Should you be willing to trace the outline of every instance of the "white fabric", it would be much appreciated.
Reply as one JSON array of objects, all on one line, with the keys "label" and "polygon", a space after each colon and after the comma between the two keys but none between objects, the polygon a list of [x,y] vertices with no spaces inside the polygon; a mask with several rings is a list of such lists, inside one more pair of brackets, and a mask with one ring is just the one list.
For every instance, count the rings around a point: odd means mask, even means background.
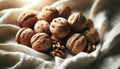
[{"label": "white fabric", "polygon": [[[0,0],[0,69],[120,69],[120,1],[118,0]],[[94,21],[94,25],[95,27],[98,31],[100,33],[101,41],[97,46],[97,49],[93,52],[89,54],[82,52],[78,54],[75,56],[73,56],[68,53],[65,59],[57,57],[51,57],[43,53],[38,52],[26,46],[19,44],[15,41],[15,36],[16,32],[21,28],[17,25],[17,19],[20,13],[24,12],[25,11],[31,11],[37,13],[39,13],[42,7],[47,6],[45,5],[50,5],[55,7],[61,4],[66,4],[71,7],[71,9],[74,11],[72,12],[81,11],[83,12],[85,16],[90,18]]]}]

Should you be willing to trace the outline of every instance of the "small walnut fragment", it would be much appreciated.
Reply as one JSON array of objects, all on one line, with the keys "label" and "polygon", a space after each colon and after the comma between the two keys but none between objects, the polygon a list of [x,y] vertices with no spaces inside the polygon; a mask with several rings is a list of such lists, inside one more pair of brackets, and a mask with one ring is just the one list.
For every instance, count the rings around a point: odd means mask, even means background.
[{"label": "small walnut fragment", "polygon": [[53,41],[53,43],[50,53],[51,57],[52,56],[64,57],[65,55],[65,51],[64,53],[65,48],[64,45],[60,44],[60,42]]}]

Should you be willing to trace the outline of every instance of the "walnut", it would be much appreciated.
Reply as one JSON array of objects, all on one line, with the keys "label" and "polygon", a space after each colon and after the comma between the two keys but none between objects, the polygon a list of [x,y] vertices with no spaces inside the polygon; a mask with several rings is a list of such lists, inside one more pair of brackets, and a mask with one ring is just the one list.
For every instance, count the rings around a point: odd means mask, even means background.
[{"label": "walnut", "polygon": [[66,47],[73,55],[75,55],[81,52],[85,49],[87,44],[87,40],[84,35],[83,35],[79,33],[76,33],[74,34],[67,40]]},{"label": "walnut", "polygon": [[60,44],[60,42],[58,42],[54,41],[51,49],[50,54],[52,56],[56,56],[61,57],[65,56],[64,49],[65,49],[64,45]]},{"label": "walnut", "polygon": [[91,29],[93,30],[85,30],[84,33],[85,37],[86,37],[88,42],[92,44],[96,44],[95,45],[100,42],[100,38],[99,34],[96,29]]},{"label": "walnut", "polygon": [[37,16],[35,13],[31,12],[24,12],[20,14],[18,18],[17,23],[18,23],[20,27],[26,27],[33,28],[34,24],[38,21]]},{"label": "walnut", "polygon": [[88,43],[86,48],[85,51],[86,53],[90,53],[94,51],[95,49],[96,51],[96,46],[90,43]]}]

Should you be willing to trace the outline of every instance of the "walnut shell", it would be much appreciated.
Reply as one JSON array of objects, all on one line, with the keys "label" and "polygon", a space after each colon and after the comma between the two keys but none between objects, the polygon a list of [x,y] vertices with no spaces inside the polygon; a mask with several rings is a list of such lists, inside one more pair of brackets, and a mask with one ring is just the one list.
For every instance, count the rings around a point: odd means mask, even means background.
[{"label": "walnut shell", "polygon": [[61,17],[63,17],[67,19],[71,14],[71,10],[69,6],[62,4],[56,7],[57,11],[58,10],[60,18]]},{"label": "walnut shell", "polygon": [[35,33],[33,30],[27,27],[24,27],[22,28],[17,32],[15,37],[17,42],[20,44],[26,45],[27,46],[31,46],[30,41],[31,38]]},{"label": "walnut shell", "polygon": [[71,53],[75,55],[79,53],[80,52],[82,52],[85,48],[87,44],[87,39],[85,38],[86,37],[81,34],[77,33],[73,34],[67,41],[66,46],[68,50],[70,50]]},{"label": "walnut shell", "polygon": [[95,45],[100,42],[100,38],[99,34],[96,29],[91,29],[93,30],[85,30],[84,33],[85,37],[87,38],[88,42]]},{"label": "walnut shell", "polygon": [[87,25],[86,22],[86,17],[80,12],[76,13],[73,13],[73,14],[69,16],[68,21],[72,28],[75,32],[79,32],[83,31],[83,28],[84,30]]},{"label": "walnut shell", "polygon": [[53,19],[50,25],[50,28],[51,34],[58,38],[63,38],[68,35],[71,29],[71,28],[68,22],[65,18],[59,17],[54,19]]},{"label": "walnut shell", "polygon": [[52,40],[51,40],[50,36],[45,33],[38,33],[34,35],[31,39],[32,49],[33,49],[40,52],[45,52],[49,50],[52,44]]},{"label": "walnut shell", "polygon": [[58,12],[56,8],[50,6],[46,6],[44,7],[43,7],[41,11],[38,15],[39,16],[37,16],[39,20],[47,20],[45,21],[51,22],[54,18],[58,16]]},{"label": "walnut shell", "polygon": [[38,20],[36,14],[31,12],[24,12],[20,14],[18,18],[18,21],[17,21],[21,28],[22,27],[28,27],[33,28],[34,25],[37,21]]},{"label": "walnut shell", "polygon": [[48,22],[44,20],[39,20],[39,22],[38,20],[34,26],[34,31],[37,33],[42,33],[42,32],[46,33],[50,35],[50,28],[49,30],[50,25],[49,22]]}]

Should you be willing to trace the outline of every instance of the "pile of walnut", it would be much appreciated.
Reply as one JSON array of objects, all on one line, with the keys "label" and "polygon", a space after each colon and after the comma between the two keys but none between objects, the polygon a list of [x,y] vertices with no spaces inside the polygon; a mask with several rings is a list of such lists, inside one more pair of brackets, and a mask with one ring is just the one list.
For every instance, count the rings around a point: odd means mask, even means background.
[{"label": "pile of walnut", "polygon": [[64,57],[65,55],[65,50],[69,50],[71,53],[71,54],[75,55],[79,53],[80,52],[85,52],[89,53],[95,50],[96,49],[96,45],[100,42],[100,38],[98,33],[96,29],[95,30],[93,22],[90,18],[86,18],[83,14],[84,13],[79,12],[71,13],[71,9],[68,6],[64,5],[60,5],[55,8],[56,7],[47,6],[43,7],[40,13],[36,14],[32,12],[27,12],[21,13],[18,19],[18,24],[21,28],[16,34],[16,41],[20,44],[22,44],[28,46],[37,51],[49,54],[52,56]]}]

